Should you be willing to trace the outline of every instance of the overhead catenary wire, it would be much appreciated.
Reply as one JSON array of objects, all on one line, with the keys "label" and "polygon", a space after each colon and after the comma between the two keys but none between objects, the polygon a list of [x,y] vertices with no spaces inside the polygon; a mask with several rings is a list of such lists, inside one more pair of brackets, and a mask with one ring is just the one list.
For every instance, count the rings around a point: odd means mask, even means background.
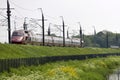
[{"label": "overhead catenary wire", "polygon": [[[22,9],[26,11],[35,11],[33,10],[27,9],[20,6],[16,4],[12,1],[9,1],[17,7]],[[45,14],[45,16],[50,18],[51,19],[55,21],[58,19],[59,21],[59,18],[51,16]],[[20,17],[21,16],[24,18],[23,16],[25,15],[21,15],[21,12],[19,12],[16,10],[15,10],[19,15],[20,13]],[[67,22],[66,24],[68,25]],[[57,22],[58,22],[58,21],[57,20]],[[59,30],[60,30],[60,29],[59,28]],[[62,30],[61,29],[61,31],[62,31]]]},{"label": "overhead catenary wire", "polygon": [[0,16],[1,16],[7,19],[7,17],[6,16],[2,14],[2,13],[1,11]]},{"label": "overhead catenary wire", "polygon": [[[46,17],[49,17],[50,19],[55,20],[52,22],[51,21],[49,23],[52,23],[54,28],[55,27],[62,32],[64,31],[60,28],[63,25],[60,23],[60,18],[59,17],[53,17],[45,14]],[[65,25],[65,27],[69,27],[70,29],[72,29],[72,25],[74,25],[74,24],[68,24],[68,23],[66,23],[67,25]],[[54,21],[57,21],[54,23]],[[59,22],[59,24],[57,22]],[[48,21],[49,21],[49,20]],[[57,20],[58,20],[58,21]],[[61,25],[60,25],[61,24]]]},{"label": "overhead catenary wire", "polygon": [[30,9],[24,8],[17,4],[16,3],[18,2],[14,3],[15,1],[14,2],[10,1],[10,3],[11,3],[15,6],[23,10],[29,11],[33,12],[32,11],[36,10],[35,8],[34,10]]},{"label": "overhead catenary wire", "polygon": [[[4,19],[4,21],[1,21],[0,26],[4,26],[8,25],[7,24],[7,19]],[[6,24],[6,25],[5,25],[5,24]]]},{"label": "overhead catenary wire", "polygon": [[[1,10],[0,13],[0,18],[1,18],[0,22],[0,26],[6,26],[7,24],[7,16],[4,16],[7,14],[3,14],[4,9],[2,7],[0,10]],[[2,19],[2,17],[3,17],[3,18]]]},{"label": "overhead catenary wire", "polygon": [[[19,17],[20,15],[23,19],[24,17],[21,13],[21,12],[15,9],[14,11],[18,14],[19,14]],[[17,15],[17,17],[18,17],[18,16]]]},{"label": "overhead catenary wire", "polygon": [[4,9],[2,8],[0,8],[1,11],[0,12],[1,15]]},{"label": "overhead catenary wire", "polygon": [[[31,11],[34,12],[32,11],[36,10],[38,9],[33,9],[34,10],[25,8],[24,8],[17,4],[15,3],[18,3],[14,0],[10,0],[10,3],[17,7],[18,8],[19,8],[26,11]],[[50,17],[48,18],[55,20],[59,18],[51,16],[50,16],[46,14],[43,15],[48,17]],[[20,12],[18,10],[17,12],[20,14]],[[22,16],[23,16],[23,15],[22,14]]]}]

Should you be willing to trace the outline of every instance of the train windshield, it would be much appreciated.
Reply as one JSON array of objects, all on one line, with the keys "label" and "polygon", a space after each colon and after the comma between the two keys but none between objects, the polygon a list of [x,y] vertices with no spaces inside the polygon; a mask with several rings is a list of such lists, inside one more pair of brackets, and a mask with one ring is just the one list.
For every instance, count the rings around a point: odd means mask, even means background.
[{"label": "train windshield", "polygon": [[13,34],[11,35],[16,36],[23,36],[24,34],[20,32],[13,32]]}]

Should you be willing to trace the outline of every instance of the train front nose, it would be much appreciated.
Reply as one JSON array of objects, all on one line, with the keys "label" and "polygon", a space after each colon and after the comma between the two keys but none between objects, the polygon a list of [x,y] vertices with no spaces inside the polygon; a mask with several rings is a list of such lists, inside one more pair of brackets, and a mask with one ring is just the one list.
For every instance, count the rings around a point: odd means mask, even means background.
[{"label": "train front nose", "polygon": [[21,36],[12,36],[12,40],[11,38],[12,43],[19,43],[23,42],[23,37]]}]

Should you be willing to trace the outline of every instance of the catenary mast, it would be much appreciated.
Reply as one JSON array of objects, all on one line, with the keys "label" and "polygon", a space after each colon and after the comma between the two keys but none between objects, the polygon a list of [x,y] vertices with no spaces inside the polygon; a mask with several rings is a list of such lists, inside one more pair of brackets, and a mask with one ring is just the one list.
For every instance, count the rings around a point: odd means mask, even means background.
[{"label": "catenary mast", "polygon": [[10,7],[9,0],[7,0],[7,15],[8,19],[7,17],[8,21],[8,43],[11,43],[11,30],[10,17],[10,12],[11,14]]}]

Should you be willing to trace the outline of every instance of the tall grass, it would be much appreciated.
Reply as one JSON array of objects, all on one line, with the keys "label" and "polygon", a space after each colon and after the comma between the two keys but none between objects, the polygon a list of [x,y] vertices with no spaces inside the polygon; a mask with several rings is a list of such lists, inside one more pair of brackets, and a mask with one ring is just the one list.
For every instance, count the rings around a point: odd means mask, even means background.
[{"label": "tall grass", "polygon": [[0,59],[9,58],[17,58],[32,57],[38,57],[47,56],[51,56],[66,55],[72,55],[87,54],[93,54],[98,53],[96,54],[101,53],[120,53],[120,49],[103,48],[78,48],[72,47],[74,48],[68,47],[52,47],[40,46],[24,45],[7,44],[0,44]]},{"label": "tall grass", "polygon": [[36,66],[38,67],[33,66],[29,67],[21,67],[17,69],[11,69],[11,72],[9,73],[2,73],[0,76],[0,80],[106,80],[108,74],[112,72],[112,69],[114,69],[120,66],[120,57],[106,57],[108,58],[104,58],[90,59],[81,61],[75,60],[76,61],[71,61],[63,62],[65,61],[53,63],[49,63],[42,65]]}]

